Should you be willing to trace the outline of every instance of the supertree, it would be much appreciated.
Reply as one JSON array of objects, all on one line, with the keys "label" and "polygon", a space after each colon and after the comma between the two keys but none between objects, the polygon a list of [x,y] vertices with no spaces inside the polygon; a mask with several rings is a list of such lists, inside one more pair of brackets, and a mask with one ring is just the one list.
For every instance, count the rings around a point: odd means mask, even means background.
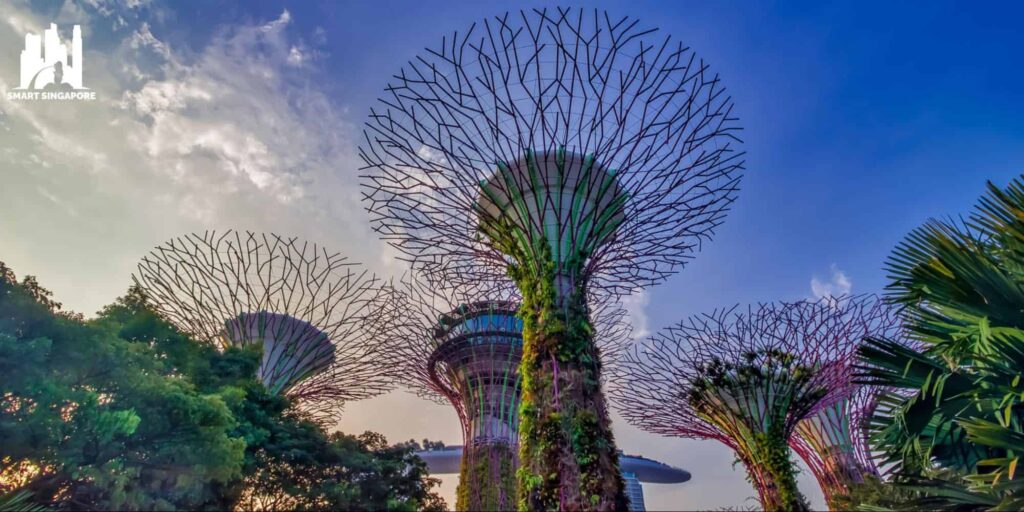
[{"label": "supertree", "polygon": [[614,18],[603,12],[568,9],[540,9],[493,17],[454,35],[405,64],[371,113],[359,153],[364,162],[364,196],[375,230],[394,245],[435,284],[449,286],[453,267],[461,279],[476,282],[510,276],[523,296],[524,343],[519,484],[521,507],[536,509],[621,509],[625,502],[587,307],[588,297],[599,292],[622,294],[660,282],[683,266],[721,221],[737,190],[742,163],[732,103],[716,74],[686,46],[629,18]]},{"label": "supertree", "polygon": [[[841,362],[850,366],[842,375],[853,380],[842,385],[847,392],[837,401],[799,422],[790,446],[802,458],[817,480],[830,507],[840,508],[837,498],[847,495],[851,485],[864,483],[866,478],[880,476],[868,443],[870,421],[884,393],[893,391],[879,386],[855,382],[854,359],[844,357]],[[897,309],[873,294],[829,299],[836,313],[844,315],[851,320],[847,330],[836,333],[832,342],[843,347],[842,353],[854,352],[866,337],[883,338],[909,343],[904,335]]]},{"label": "supertree", "polygon": [[[391,370],[402,383],[420,396],[455,409],[462,427],[463,447],[456,510],[508,510],[516,506],[516,473],[521,382],[519,368],[523,352],[523,322],[518,316],[520,298],[506,287],[483,285],[456,289],[438,288],[407,275],[398,282],[385,286],[381,310],[384,336],[392,342],[385,349]],[[615,360],[631,338],[632,329],[626,318],[626,311],[610,301],[593,306],[600,355],[607,363]]]},{"label": "supertree", "polygon": [[144,291],[158,313],[182,331],[220,348],[258,346],[263,352],[257,376],[271,393],[287,395],[315,418],[326,421],[335,418],[345,402],[367,398],[391,389],[390,378],[383,372],[375,350],[381,340],[376,334],[373,308],[379,293],[378,280],[357,264],[318,245],[276,235],[227,230],[221,233],[212,231],[173,238],[143,258],[133,279]]},{"label": "supertree", "polygon": [[850,364],[854,347],[836,340],[851,338],[865,330],[864,302],[857,300],[828,298],[823,300],[764,304],[744,310],[734,308],[689,318],[664,330],[627,352],[619,363],[612,396],[627,421],[649,432],[672,436],[717,440],[730,447],[746,469],[764,510],[808,510],[808,503],[797,487],[794,466],[788,448],[800,423],[851,395]]}]

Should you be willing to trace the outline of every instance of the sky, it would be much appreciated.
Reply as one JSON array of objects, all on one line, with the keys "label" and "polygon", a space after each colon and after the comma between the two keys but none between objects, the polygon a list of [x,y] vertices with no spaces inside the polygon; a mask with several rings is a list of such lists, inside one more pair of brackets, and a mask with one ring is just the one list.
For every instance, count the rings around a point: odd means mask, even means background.
[{"label": "sky", "polygon": [[[126,290],[136,262],[156,245],[186,232],[231,228],[273,232],[301,237],[338,250],[387,277],[404,270],[394,251],[375,238],[359,199],[357,146],[363,121],[388,80],[404,63],[447,34],[490,16],[545,4],[500,2],[167,1],[145,0],[18,1],[0,1],[0,258],[21,275],[34,274],[70,309],[91,314]],[[687,43],[717,71],[733,97],[742,126],[747,168],[738,201],[714,237],[685,269],[666,282],[627,300],[637,332],[647,334],[690,315],[735,304],[881,291],[886,283],[884,260],[902,236],[929,218],[966,213],[989,181],[1004,184],[1024,171],[1024,34],[1019,28],[1023,7],[1010,3],[857,3],[691,2],[601,2],[557,4],[607,9],[615,16],[633,16]],[[688,469],[694,478],[683,485],[646,486],[646,502],[651,510],[752,506],[754,493],[727,449],[715,442],[659,437],[639,431],[616,417],[613,425],[620,448]],[[69,39],[71,24],[81,24],[85,41],[84,83],[98,94],[91,102],[7,101],[4,93],[18,85],[20,52],[26,32],[39,32],[53,21]],[[454,411],[398,391],[348,406],[339,428],[347,432],[378,431],[395,441],[413,438],[460,442]],[[820,509],[822,496],[805,470],[801,487]],[[441,490],[451,504],[456,480],[446,477]]]}]

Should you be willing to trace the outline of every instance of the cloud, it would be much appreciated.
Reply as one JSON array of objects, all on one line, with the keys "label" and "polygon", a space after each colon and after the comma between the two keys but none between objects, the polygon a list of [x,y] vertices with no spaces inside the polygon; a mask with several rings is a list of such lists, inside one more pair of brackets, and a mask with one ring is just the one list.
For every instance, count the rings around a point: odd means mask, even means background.
[{"label": "cloud", "polygon": [[123,9],[132,10],[151,4],[151,0],[83,0],[84,4],[95,9],[104,16],[111,16]]},{"label": "cloud", "polygon": [[826,281],[822,281],[816,276],[811,279],[811,291],[814,298],[819,299],[826,297],[838,297],[844,295],[849,294],[852,289],[852,282],[848,276],[833,263],[830,267],[830,278]]},{"label": "cloud", "polygon": [[2,19],[12,28],[19,33],[40,33],[43,31],[42,24],[28,16],[20,13],[15,13],[7,13]]},{"label": "cloud", "polygon": [[[290,14],[285,10],[275,20],[216,27],[199,49],[162,37],[158,22],[133,21],[126,31],[95,23],[85,42],[86,86],[97,91],[97,102],[9,102],[2,96],[16,78],[0,72],[0,146],[5,184],[0,191],[0,258],[20,271],[51,277],[51,286],[72,308],[89,313],[124,291],[135,263],[153,246],[190,231],[235,228],[277,232],[304,238],[341,252],[378,270],[396,265],[369,228],[355,177],[360,164],[355,154],[355,129],[322,85],[315,52],[293,31]],[[3,4],[0,11],[0,42],[21,46],[25,28],[40,18],[27,5]],[[93,2],[95,19],[125,15],[139,2]],[[18,51],[0,52],[0,69],[18,70]],[[72,261],[65,257],[73,246],[78,252]]]},{"label": "cloud", "polygon": [[633,339],[641,340],[648,337],[651,333],[649,329],[649,320],[645,309],[649,303],[650,299],[647,290],[642,290],[638,292],[622,298],[621,302],[623,306],[627,311],[629,315],[630,322],[633,328]]},{"label": "cloud", "polygon": [[289,54],[287,60],[288,64],[298,67],[302,65],[308,58],[305,53],[296,46],[294,46],[289,50]]}]

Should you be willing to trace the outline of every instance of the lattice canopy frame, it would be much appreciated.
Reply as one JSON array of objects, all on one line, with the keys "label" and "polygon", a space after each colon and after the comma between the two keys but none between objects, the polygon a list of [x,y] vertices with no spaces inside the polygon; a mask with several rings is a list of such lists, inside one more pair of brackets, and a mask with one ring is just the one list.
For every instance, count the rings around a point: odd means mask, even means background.
[{"label": "lattice canopy frame", "polygon": [[748,471],[765,510],[783,510],[808,506],[797,489],[787,448],[802,421],[820,414],[827,416],[830,409],[851,396],[852,358],[856,347],[841,341],[862,335],[872,320],[869,303],[857,298],[828,298],[817,301],[764,304],[744,310],[735,308],[689,318],[636,346],[620,363],[611,394],[616,405],[627,421],[649,432],[672,436],[717,440],[733,449]]},{"label": "lattice canopy frame", "polygon": [[538,244],[547,245],[562,274],[620,293],[659,282],[682,266],[718,226],[736,194],[743,162],[732,102],[716,74],[689,47],[629,18],[613,18],[605,12],[568,9],[544,9],[499,15],[441,40],[441,44],[408,62],[396,75],[371,113],[359,153],[365,163],[364,192],[375,230],[433,277],[452,278],[449,267],[477,270],[456,274],[472,280],[485,275],[503,277],[509,264],[541,263]]},{"label": "lattice canopy frame", "polygon": [[187,334],[221,348],[255,345],[262,347],[262,359],[257,376],[270,392],[287,395],[314,416],[327,419],[337,416],[345,402],[372,397],[392,388],[389,374],[381,366],[374,308],[379,290],[378,279],[349,259],[315,244],[271,234],[232,231],[193,233],[167,241],[141,260],[133,280],[143,288],[157,312]]},{"label": "lattice canopy frame", "polygon": [[[841,387],[848,391],[840,400],[801,421],[789,445],[806,463],[818,482],[828,503],[836,506],[836,498],[847,494],[851,484],[863,483],[868,476],[879,476],[879,471],[874,461],[868,441],[870,420],[879,402],[880,395],[888,390],[879,386],[859,384],[849,381]],[[843,352],[855,351],[866,337],[906,340],[897,309],[876,295],[861,295],[833,299],[837,313],[844,314],[853,321],[849,330],[834,338],[833,343],[845,347]],[[855,359],[843,358],[843,363],[851,366],[842,373],[853,380]]]}]

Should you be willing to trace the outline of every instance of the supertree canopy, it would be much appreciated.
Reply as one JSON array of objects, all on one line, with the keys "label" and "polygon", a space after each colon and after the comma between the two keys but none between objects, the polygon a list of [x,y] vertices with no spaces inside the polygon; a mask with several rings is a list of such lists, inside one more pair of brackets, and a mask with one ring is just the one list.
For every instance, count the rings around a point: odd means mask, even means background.
[{"label": "supertree canopy", "polygon": [[271,393],[287,395],[316,417],[327,420],[339,412],[344,402],[371,397],[390,389],[390,378],[383,372],[375,351],[379,343],[373,309],[379,290],[377,279],[346,258],[314,244],[275,235],[230,231],[190,234],[170,240],[143,258],[133,279],[143,288],[157,312],[184,332],[222,348],[257,346],[263,351],[258,377]]},{"label": "supertree canopy", "polygon": [[[384,335],[391,341],[386,350],[390,368],[401,382],[421,396],[436,402],[453,406],[460,420],[463,438],[462,464],[457,492],[456,510],[507,510],[515,507],[518,433],[521,386],[519,367],[523,352],[523,321],[518,317],[519,297],[504,287],[492,286],[463,287],[458,290],[436,288],[409,276],[384,288],[387,299],[380,308]],[[594,306],[598,328],[597,337],[602,358],[610,362],[619,355],[630,338],[632,330],[625,318],[626,312],[611,302]]]},{"label": "supertree canopy", "polygon": [[[867,476],[880,476],[868,443],[869,422],[885,389],[878,386],[847,382],[842,386],[847,392],[837,401],[798,423],[795,435],[789,444],[805,462],[817,480],[828,503],[834,508],[841,506],[835,499],[847,494],[851,484],[862,484]],[[873,294],[833,299],[833,310],[849,319],[848,328],[835,334],[832,342],[843,347],[842,353],[852,352],[868,337],[906,341],[896,309]],[[853,359],[843,358],[842,363],[852,366],[842,374],[849,378],[854,378]]]},{"label": "supertree canopy", "polygon": [[629,422],[645,430],[664,435],[717,440],[730,447],[745,467],[765,510],[807,510],[807,502],[797,488],[794,464],[790,457],[788,446],[802,421],[811,418],[851,395],[850,361],[854,347],[836,340],[850,338],[864,329],[863,303],[855,300],[830,299],[761,305],[744,310],[731,309],[694,317],[667,328],[622,357],[612,393],[618,408]]},{"label": "supertree canopy", "polygon": [[680,268],[721,221],[737,190],[742,161],[732,103],[717,76],[687,47],[629,18],[614,18],[603,12],[567,9],[545,9],[493,17],[446,38],[400,70],[369,117],[360,154],[365,163],[364,194],[374,227],[436,284],[447,286],[512,277],[523,297],[524,342],[521,435],[520,505],[533,509],[620,508],[625,504],[586,304],[592,292],[624,293],[661,281]]}]

